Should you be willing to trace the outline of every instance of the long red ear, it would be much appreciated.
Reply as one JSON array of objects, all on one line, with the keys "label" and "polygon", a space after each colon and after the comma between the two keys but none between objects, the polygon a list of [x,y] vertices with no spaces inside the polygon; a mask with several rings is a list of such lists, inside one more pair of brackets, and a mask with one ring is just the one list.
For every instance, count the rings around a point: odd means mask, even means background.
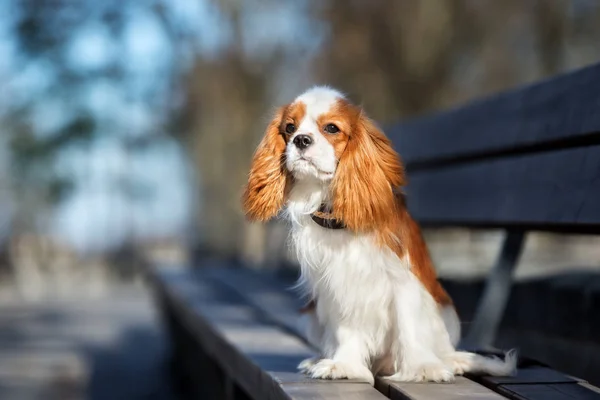
[{"label": "long red ear", "polygon": [[288,177],[285,168],[284,154],[286,145],[285,141],[279,130],[283,112],[282,107],[273,120],[268,126],[266,132],[253,157],[249,178],[242,199],[243,207],[247,217],[252,220],[265,221],[275,216],[281,210],[285,201],[286,185]]},{"label": "long red ear", "polygon": [[405,178],[404,169],[399,156],[393,149],[390,141],[376,126],[370,119],[361,113],[354,128],[349,137],[347,146],[339,161],[333,184],[333,211],[335,217],[342,220],[349,229],[356,231],[369,231],[387,222],[391,211],[397,206],[394,189],[405,184]]}]

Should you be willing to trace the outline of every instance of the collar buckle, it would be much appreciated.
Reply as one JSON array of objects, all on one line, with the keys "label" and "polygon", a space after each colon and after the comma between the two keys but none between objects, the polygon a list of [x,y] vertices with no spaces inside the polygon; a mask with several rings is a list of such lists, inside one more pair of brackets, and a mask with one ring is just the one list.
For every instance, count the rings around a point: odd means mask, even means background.
[{"label": "collar buckle", "polygon": [[328,229],[332,229],[336,230],[341,229],[345,229],[345,224],[340,220],[333,218],[329,209],[325,204],[322,204],[317,212],[310,214],[313,221],[322,227]]}]

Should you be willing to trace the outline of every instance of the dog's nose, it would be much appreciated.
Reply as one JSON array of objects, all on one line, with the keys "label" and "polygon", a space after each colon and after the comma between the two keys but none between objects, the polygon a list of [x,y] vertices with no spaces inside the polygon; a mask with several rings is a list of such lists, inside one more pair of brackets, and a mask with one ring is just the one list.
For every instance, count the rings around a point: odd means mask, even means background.
[{"label": "dog's nose", "polygon": [[297,136],[293,139],[294,146],[295,145],[298,149],[302,150],[308,147],[312,144],[313,140],[309,135],[301,134]]}]

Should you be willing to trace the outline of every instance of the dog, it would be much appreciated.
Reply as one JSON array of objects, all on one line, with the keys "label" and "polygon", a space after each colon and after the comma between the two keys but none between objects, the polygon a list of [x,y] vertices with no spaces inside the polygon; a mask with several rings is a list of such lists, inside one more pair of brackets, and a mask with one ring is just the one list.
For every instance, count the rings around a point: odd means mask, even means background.
[{"label": "dog", "polygon": [[402,190],[406,183],[404,168],[400,158],[383,132],[366,114],[362,108],[352,103],[338,90],[325,86],[314,86],[288,104],[278,109],[254,155],[242,201],[245,214],[252,221],[266,221],[281,214],[291,221],[291,238],[302,271],[298,285],[311,300],[306,312],[309,318],[308,337],[321,351],[320,357],[303,361],[298,368],[311,377],[321,379],[360,379],[373,383],[376,375],[403,382],[448,382],[465,372],[503,376],[512,375],[516,369],[517,355],[513,349],[502,359],[455,350],[461,335],[460,322],[452,301],[439,282],[419,227],[408,212]]}]

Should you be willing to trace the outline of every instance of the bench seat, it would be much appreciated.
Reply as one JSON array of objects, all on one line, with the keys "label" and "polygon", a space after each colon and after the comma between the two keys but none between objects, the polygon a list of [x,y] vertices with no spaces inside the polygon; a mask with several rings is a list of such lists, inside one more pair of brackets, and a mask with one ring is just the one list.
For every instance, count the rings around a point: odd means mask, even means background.
[{"label": "bench seat", "polygon": [[317,354],[307,343],[298,312],[302,304],[290,289],[291,280],[242,268],[225,268],[222,264],[207,262],[203,268],[195,269],[161,267],[152,271],[150,275],[158,303],[171,336],[174,368],[184,384],[185,391],[194,398],[209,399],[409,399],[417,400],[436,399],[564,399],[580,398],[600,400],[600,392],[586,382],[566,375],[530,361],[520,363],[518,375],[508,378],[478,377],[458,377],[453,384],[417,383],[400,383],[378,378],[374,389],[367,383],[353,380],[323,381],[309,379],[296,371],[296,366],[303,359]]}]

